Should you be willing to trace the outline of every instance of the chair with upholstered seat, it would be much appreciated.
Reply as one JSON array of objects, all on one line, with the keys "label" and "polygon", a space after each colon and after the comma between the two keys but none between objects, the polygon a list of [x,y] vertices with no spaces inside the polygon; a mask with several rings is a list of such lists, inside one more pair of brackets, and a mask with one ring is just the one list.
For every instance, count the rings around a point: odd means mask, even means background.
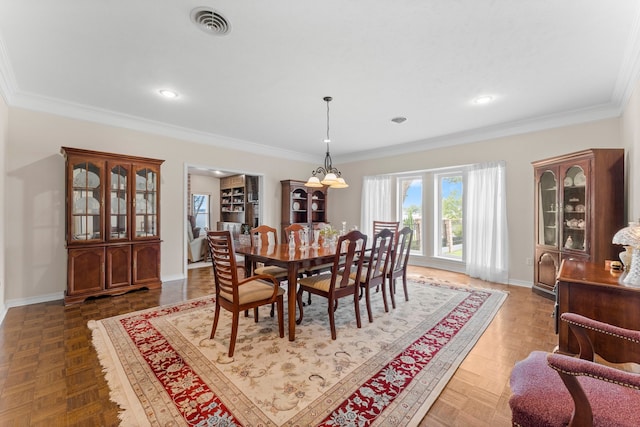
[{"label": "chair with upholstered seat", "polygon": [[637,360],[626,360],[637,365],[640,361],[640,332],[614,326],[573,313],[563,313],[560,320],[569,323],[570,329],[577,339],[580,350],[579,357],[536,351],[532,352],[527,358],[517,363],[511,372],[510,383],[512,394],[509,402],[512,412],[512,425],[521,427],[562,426],[586,427],[597,426],[640,426],[640,374],[594,362],[595,355],[592,339],[597,340],[598,334],[606,334],[620,339],[621,344],[634,346],[637,350]]},{"label": "chair with upholstered seat", "polygon": [[[359,281],[361,288],[364,292],[369,322],[373,322],[370,292],[371,288],[382,288],[382,295],[385,313],[389,311],[386,295],[386,281],[391,255],[391,251],[393,244],[394,234],[390,229],[384,228],[375,235],[373,241],[368,257],[364,261]],[[356,274],[352,271],[351,278],[356,279]]]},{"label": "chair with upholstered seat", "polygon": [[[276,229],[266,225],[261,225],[250,230],[251,240],[251,246],[254,247],[259,241],[259,245],[267,247],[271,246],[275,247],[278,243],[277,233]],[[254,268],[254,274],[270,274],[280,281],[286,280],[287,276],[287,269],[278,266],[263,265]]]},{"label": "chair with upholstered seat", "polygon": [[405,227],[399,231],[395,240],[395,244],[392,253],[391,265],[387,274],[387,277],[389,281],[389,291],[391,298],[393,308],[396,307],[395,301],[396,279],[402,278],[405,301],[408,301],[407,274],[407,269],[412,241],[413,231],[410,227]]},{"label": "chair with upholstered seat", "polygon": [[355,229],[338,239],[332,268],[330,272],[309,276],[298,280],[299,286],[297,294],[297,299],[300,310],[300,316],[296,323],[300,324],[303,318],[302,294],[306,291],[326,298],[328,302],[328,313],[332,340],[336,340],[336,332],[334,312],[337,308],[337,300],[349,296],[353,297],[357,328],[361,328],[361,321],[359,305],[359,285],[350,275],[353,270],[358,278],[361,273],[367,237]]},{"label": "chair with upholstered seat", "polygon": [[[270,246],[274,247],[278,244],[277,231],[275,228],[265,225],[261,225],[250,230],[251,242],[251,246],[254,247],[257,243],[261,246]],[[273,276],[277,280],[279,284],[287,280],[288,272],[286,268],[270,265],[261,265],[254,268],[253,274],[267,274]],[[274,314],[274,307],[272,306],[270,314],[272,318]]]},{"label": "chair with upholstered seat", "polygon": [[[189,219],[186,225],[187,229],[187,233],[188,243],[187,241],[188,260],[190,263],[201,261],[205,258],[206,252],[206,236],[201,236],[195,237],[193,233],[193,228],[192,223]],[[199,233],[199,227],[198,230]]]},{"label": "chair with upholstered seat", "polygon": [[[369,252],[369,256],[365,259],[360,276],[360,287],[364,294],[367,307],[367,313],[369,317],[369,322],[373,322],[373,315],[371,311],[371,288],[379,289],[382,286],[382,298],[385,313],[389,311],[389,306],[387,303],[387,288],[385,284],[391,259],[391,251],[393,244],[394,235],[389,228],[384,228],[373,237],[373,243]],[[351,272],[351,279],[356,279],[355,272]]]},{"label": "chair with upholstered seat", "polygon": [[213,265],[215,284],[215,314],[210,339],[214,338],[218,323],[221,306],[232,313],[232,329],[229,346],[228,356],[233,357],[238,330],[239,313],[253,308],[256,312],[255,320],[257,323],[257,308],[262,305],[277,304],[279,335],[284,338],[284,331],[283,300],[284,290],[280,288],[276,279],[269,275],[254,275],[241,280],[238,276],[238,268],[241,268],[236,263],[232,237],[229,231],[211,231],[206,234]]}]

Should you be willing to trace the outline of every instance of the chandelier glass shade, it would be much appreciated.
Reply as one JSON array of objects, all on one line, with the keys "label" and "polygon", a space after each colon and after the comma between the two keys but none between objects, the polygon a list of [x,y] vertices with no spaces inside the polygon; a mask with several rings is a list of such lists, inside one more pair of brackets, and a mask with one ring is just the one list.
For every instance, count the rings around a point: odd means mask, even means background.
[{"label": "chandelier glass shade", "polygon": [[329,133],[329,103],[333,98],[327,96],[322,99],[327,103],[327,133],[325,141],[326,145],[326,153],[324,161],[324,165],[320,166],[314,170],[305,185],[306,187],[317,188],[325,185],[331,188],[346,188],[349,186],[341,176],[341,172],[337,168],[333,167],[329,147],[330,140]]}]

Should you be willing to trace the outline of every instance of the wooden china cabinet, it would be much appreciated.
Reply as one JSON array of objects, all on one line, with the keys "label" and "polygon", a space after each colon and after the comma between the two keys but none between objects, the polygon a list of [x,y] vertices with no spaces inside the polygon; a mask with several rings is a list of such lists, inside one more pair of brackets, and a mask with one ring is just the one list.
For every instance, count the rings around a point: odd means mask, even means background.
[{"label": "wooden china cabinet", "polygon": [[312,188],[306,187],[304,181],[288,180],[283,180],[281,183],[282,191],[281,200],[282,204],[281,215],[281,227],[283,235],[283,242],[287,241],[284,231],[285,227],[295,223],[308,226],[312,230],[316,224],[329,222],[327,216],[327,209],[328,187]]},{"label": "wooden china cabinet", "polygon": [[62,147],[61,152],[66,158],[65,184],[66,192],[66,246],[68,253],[67,287],[65,295],[65,304],[80,302],[88,297],[123,293],[135,289],[160,287],[160,171],[162,160],[107,153],[66,147]]},{"label": "wooden china cabinet", "polygon": [[535,181],[534,214],[535,244],[534,277],[533,290],[547,296],[553,296],[560,262],[566,259],[603,263],[605,259],[618,259],[619,246],[612,244],[613,235],[624,226],[624,149],[589,149],[583,151],[533,162]]}]

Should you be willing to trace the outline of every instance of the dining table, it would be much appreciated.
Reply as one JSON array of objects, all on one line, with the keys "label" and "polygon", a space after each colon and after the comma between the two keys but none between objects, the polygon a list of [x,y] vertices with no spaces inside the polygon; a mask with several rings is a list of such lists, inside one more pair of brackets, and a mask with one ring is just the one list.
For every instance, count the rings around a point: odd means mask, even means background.
[{"label": "dining table", "polygon": [[297,280],[299,272],[303,269],[325,264],[332,262],[335,256],[336,250],[335,245],[314,247],[312,246],[298,246],[291,249],[287,243],[264,246],[238,245],[235,249],[236,254],[243,256],[245,261],[245,267],[247,274],[251,275],[256,263],[262,263],[266,265],[274,265],[287,269],[287,276],[288,288],[287,292],[288,306],[288,313],[289,341],[295,341]]}]

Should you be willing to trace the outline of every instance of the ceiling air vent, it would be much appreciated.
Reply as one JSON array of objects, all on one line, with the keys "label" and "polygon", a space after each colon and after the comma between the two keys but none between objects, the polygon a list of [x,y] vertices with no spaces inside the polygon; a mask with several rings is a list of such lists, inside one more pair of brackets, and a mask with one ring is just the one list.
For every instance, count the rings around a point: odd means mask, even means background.
[{"label": "ceiling air vent", "polygon": [[226,18],[219,13],[211,9],[203,7],[199,7],[192,10],[191,15],[191,20],[203,31],[209,34],[221,36],[228,34],[230,31],[230,26]]}]

